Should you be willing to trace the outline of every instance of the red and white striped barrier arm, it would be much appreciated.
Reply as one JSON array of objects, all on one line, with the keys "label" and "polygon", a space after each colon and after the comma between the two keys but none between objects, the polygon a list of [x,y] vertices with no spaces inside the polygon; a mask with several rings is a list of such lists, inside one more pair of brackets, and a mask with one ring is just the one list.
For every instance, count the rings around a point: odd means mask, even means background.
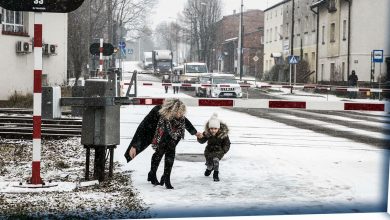
[{"label": "red and white striped barrier arm", "polygon": [[100,41],[100,45],[99,49],[100,53],[99,60],[99,75],[102,76],[103,74],[103,61],[104,63],[103,58],[103,38],[101,38]]},{"label": "red and white striped barrier arm", "polygon": [[[143,86],[166,86],[173,87],[171,86],[186,87],[210,87],[213,85],[209,84],[200,84],[182,83],[155,83],[145,82],[140,84]],[[231,85],[227,84],[218,84],[217,87],[239,87],[243,88],[247,87],[251,87],[251,85],[249,84],[241,84],[238,86]],[[130,85],[130,83],[125,83],[125,85]]]},{"label": "red and white striped barrier arm", "polygon": [[[226,107],[254,108],[271,109],[275,108],[290,109],[324,110],[346,111],[348,110],[373,111],[390,112],[390,102],[380,102],[366,103],[334,101],[304,101],[276,100],[254,99],[217,99],[209,98],[205,99],[201,98],[198,99],[194,98],[179,98],[188,106],[203,106]],[[157,105],[162,104],[165,98],[134,98],[136,105]]]},{"label": "red and white striped barrier arm", "polygon": [[34,94],[33,99],[33,145],[32,166],[32,176],[30,180],[30,184],[42,184],[43,182],[40,176],[41,145],[41,123],[42,119],[41,115],[42,91],[42,12],[35,12],[34,15],[35,20],[34,29],[34,80],[33,90]]},{"label": "red and white striped barrier arm", "polygon": [[[284,88],[291,89],[289,88],[298,89],[311,89],[326,90],[328,91],[333,90],[337,91],[354,92],[370,92],[375,93],[390,92],[390,89],[369,88],[365,88],[343,87],[335,87],[319,85],[310,85],[312,84],[304,85],[291,85],[293,86],[287,85],[263,85],[243,84],[239,84],[241,88],[250,88],[248,87],[264,89],[275,88],[281,89],[279,88]],[[210,87],[213,85],[209,84],[201,84],[179,83],[155,83],[145,82],[140,84],[143,86],[168,86],[191,87]],[[219,85],[218,83],[218,87],[231,87],[231,85]],[[125,83],[125,85],[129,85],[129,83]]]}]

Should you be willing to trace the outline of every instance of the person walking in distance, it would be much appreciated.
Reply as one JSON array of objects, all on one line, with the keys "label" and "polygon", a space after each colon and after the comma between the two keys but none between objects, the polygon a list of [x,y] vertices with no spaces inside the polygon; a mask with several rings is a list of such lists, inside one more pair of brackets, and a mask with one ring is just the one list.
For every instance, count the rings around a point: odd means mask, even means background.
[{"label": "person walking in distance", "polygon": [[[352,74],[348,77],[348,82],[350,87],[357,87],[358,85],[358,77],[355,72],[355,70],[352,70]],[[357,92],[355,91],[351,92],[349,92],[349,97],[350,99],[355,98],[357,98]]]}]

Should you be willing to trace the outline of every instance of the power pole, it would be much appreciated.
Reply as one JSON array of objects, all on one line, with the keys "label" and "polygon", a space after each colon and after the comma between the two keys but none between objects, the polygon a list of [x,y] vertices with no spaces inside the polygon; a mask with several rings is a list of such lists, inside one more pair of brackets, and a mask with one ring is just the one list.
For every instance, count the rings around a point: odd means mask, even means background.
[{"label": "power pole", "polygon": [[295,14],[295,4],[294,0],[292,0],[292,18],[291,22],[292,26],[290,27],[292,27],[291,34],[291,42],[290,55],[293,56],[294,54],[294,23],[295,23],[294,21],[295,17],[294,12]]},{"label": "power pole", "polygon": [[240,77],[240,81],[242,81],[243,71],[243,40],[244,42],[243,35],[244,30],[243,17],[243,0],[241,0],[241,5],[240,22],[240,38],[239,55],[239,65]]}]

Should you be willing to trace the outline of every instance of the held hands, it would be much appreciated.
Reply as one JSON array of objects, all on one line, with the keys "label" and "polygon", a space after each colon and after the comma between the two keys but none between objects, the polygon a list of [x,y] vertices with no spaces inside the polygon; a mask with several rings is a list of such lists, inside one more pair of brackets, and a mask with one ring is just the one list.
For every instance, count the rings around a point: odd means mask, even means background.
[{"label": "held hands", "polygon": [[196,137],[200,139],[201,138],[203,138],[203,133],[199,132],[197,132],[196,135]]},{"label": "held hands", "polygon": [[136,155],[136,148],[132,146],[129,152],[129,155],[133,160]]}]

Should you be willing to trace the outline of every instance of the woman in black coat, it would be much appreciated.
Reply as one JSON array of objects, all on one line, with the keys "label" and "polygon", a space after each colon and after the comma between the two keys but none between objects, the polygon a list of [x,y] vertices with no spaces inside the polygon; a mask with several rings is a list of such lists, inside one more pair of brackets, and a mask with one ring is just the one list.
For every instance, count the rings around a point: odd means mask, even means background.
[{"label": "woman in black coat", "polygon": [[[170,180],[170,176],[175,157],[175,152],[176,146],[184,136],[185,129],[192,135],[201,135],[201,133],[196,130],[188,119],[184,116],[186,112],[186,105],[178,99],[166,99],[163,105],[155,106],[143,120],[137,129],[133,138],[125,154],[127,161],[128,162],[138,154],[148,147],[151,143],[155,151],[151,159],[151,169],[148,175],[148,180],[154,185],[165,185],[169,189],[173,189]],[[159,184],[156,174],[159,164],[165,153],[164,173]]]}]

